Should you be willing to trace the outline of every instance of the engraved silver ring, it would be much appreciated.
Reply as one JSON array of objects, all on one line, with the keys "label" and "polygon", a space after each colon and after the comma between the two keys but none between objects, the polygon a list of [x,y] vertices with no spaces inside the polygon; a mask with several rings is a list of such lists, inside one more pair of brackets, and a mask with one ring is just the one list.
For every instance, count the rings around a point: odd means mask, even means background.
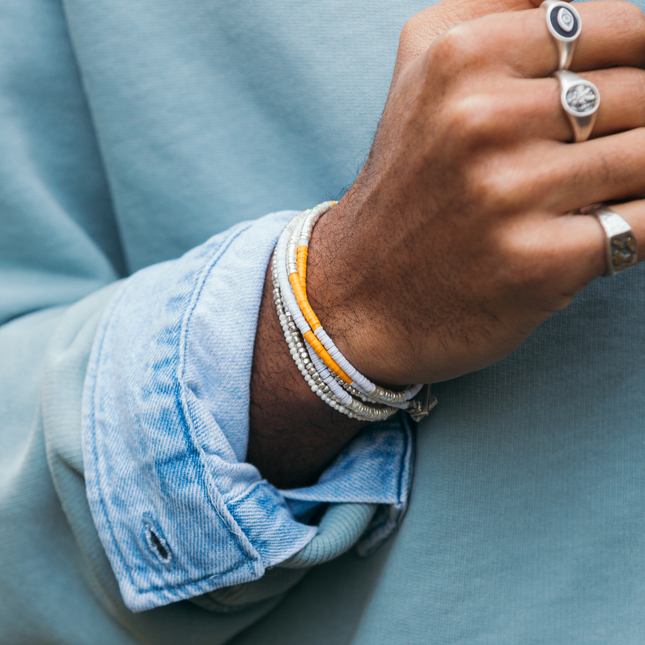
[{"label": "engraved silver ring", "polygon": [[545,0],[541,6],[546,8],[546,25],[555,42],[558,52],[558,70],[568,70],[572,62],[577,40],[581,32],[582,21],[580,16],[576,9],[566,2],[559,0]]},{"label": "engraved silver ring", "polygon": [[586,141],[591,135],[600,103],[600,95],[596,86],[575,73],[568,71],[557,71],[554,75],[560,83],[561,95],[561,103],[573,131],[573,139],[575,143]]},{"label": "engraved silver ring", "polygon": [[601,225],[605,234],[606,242],[607,269],[604,275],[609,277],[619,272],[632,267],[637,263],[638,255],[637,241],[629,224],[616,212],[606,207],[601,207],[590,213],[596,217]]}]

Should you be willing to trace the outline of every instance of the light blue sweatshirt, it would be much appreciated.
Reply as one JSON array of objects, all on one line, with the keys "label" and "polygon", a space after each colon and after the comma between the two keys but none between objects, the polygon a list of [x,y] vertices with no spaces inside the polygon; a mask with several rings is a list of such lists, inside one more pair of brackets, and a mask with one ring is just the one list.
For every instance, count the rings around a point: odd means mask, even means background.
[{"label": "light blue sweatshirt", "polygon": [[[406,19],[426,5],[412,2],[233,2],[146,0],[7,0],[0,9],[0,560],[0,644],[167,644],[324,645],[583,643],[642,644],[645,640],[645,440],[645,344],[643,267],[609,280],[598,280],[537,331],[518,351],[492,368],[434,387],[441,404],[418,430],[415,474],[408,512],[397,533],[369,558],[349,553],[309,571],[271,566],[311,537],[276,552],[254,537],[246,554],[258,581],[227,587],[193,588],[201,595],[136,614],[124,604],[124,579],[137,574],[136,560],[119,568],[101,539],[88,502],[81,442],[82,397],[90,350],[124,287],[115,281],[142,268],[184,255],[241,222],[286,209],[302,209],[336,196],[351,183],[366,157],[386,96],[400,30]],[[179,588],[199,569],[218,560],[200,548],[175,551],[175,538],[191,528],[173,523],[172,507],[151,507],[145,519],[136,505],[121,509],[125,539],[157,575],[165,565],[152,560],[148,529],[157,530],[176,559]],[[361,535],[371,517],[361,505],[344,507],[319,532],[334,537],[301,565],[307,566],[337,554]],[[174,599],[164,579],[139,578],[156,605]],[[310,530],[287,513],[299,509],[278,497],[275,508],[301,536]],[[242,442],[230,448],[252,491],[262,487],[241,464]],[[405,506],[404,486],[385,501]],[[258,250],[257,275],[269,257]],[[130,426],[120,437],[139,437]]]}]

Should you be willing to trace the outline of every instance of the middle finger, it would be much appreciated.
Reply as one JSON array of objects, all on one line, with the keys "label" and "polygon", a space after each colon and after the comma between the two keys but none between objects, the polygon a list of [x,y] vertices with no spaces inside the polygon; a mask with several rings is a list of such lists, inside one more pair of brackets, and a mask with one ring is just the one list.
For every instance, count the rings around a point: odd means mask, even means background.
[{"label": "middle finger", "polygon": [[[478,100],[499,126],[494,132],[496,141],[514,143],[523,139],[549,139],[562,142],[570,142],[573,138],[573,131],[561,103],[561,92],[558,80],[554,78],[541,79],[515,79],[494,85],[493,92],[481,93]],[[605,136],[632,129],[645,126],[645,70],[624,67],[585,73],[584,78],[594,84],[598,89],[601,99],[597,117],[591,137]]]},{"label": "middle finger", "polygon": [[[546,10],[542,8],[492,15],[464,23],[446,33],[443,38],[449,40],[462,39],[469,54],[466,62],[471,64],[472,71],[476,72],[482,67],[500,67],[506,69],[511,75],[532,78],[547,77],[557,69],[558,55],[555,42],[546,25]],[[640,9],[628,2],[614,0],[610,2],[599,2],[577,3],[576,7],[582,18],[582,30],[578,39],[571,69],[577,72],[618,66],[641,67],[645,64],[645,19]],[[440,45],[441,38],[435,44]]]}]

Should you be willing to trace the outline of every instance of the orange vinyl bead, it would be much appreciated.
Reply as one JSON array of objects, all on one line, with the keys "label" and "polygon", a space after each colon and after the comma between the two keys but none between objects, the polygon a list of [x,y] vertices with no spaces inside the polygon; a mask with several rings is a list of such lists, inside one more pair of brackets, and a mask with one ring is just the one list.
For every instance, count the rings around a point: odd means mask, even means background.
[{"label": "orange vinyl bead", "polygon": [[349,384],[351,384],[352,380],[337,364],[312,331],[307,331],[304,335],[304,337],[309,343],[317,354],[329,369],[330,369],[335,373],[344,381]]},{"label": "orange vinyl bead", "polygon": [[300,276],[304,290],[306,291],[306,274],[308,255],[308,245],[300,245],[297,249],[297,264],[298,272]]},{"label": "orange vinyl bead", "polygon": [[322,326],[316,315],[308,302],[306,294],[303,288],[299,273],[290,273],[289,279],[292,286],[297,303],[305,319],[312,329],[312,331]]}]

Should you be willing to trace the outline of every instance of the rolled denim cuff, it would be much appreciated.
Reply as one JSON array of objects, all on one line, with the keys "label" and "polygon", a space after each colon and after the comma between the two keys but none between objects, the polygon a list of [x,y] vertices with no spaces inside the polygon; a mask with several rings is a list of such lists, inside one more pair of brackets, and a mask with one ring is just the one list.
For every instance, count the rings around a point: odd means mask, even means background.
[{"label": "rolled denim cuff", "polygon": [[83,394],[83,450],[87,495],[95,523],[127,606],[137,612],[260,578],[266,569],[289,559],[309,543],[318,529],[297,520],[321,502],[367,502],[404,510],[407,504],[412,459],[410,430],[397,421],[372,427],[348,446],[312,488],[280,492],[263,479],[255,467],[244,462],[248,436],[251,368],[256,328],[266,269],[279,232],[293,213],[283,212],[239,225],[211,239],[179,259],[145,268],[125,281],[110,302],[99,325],[91,353]]}]

